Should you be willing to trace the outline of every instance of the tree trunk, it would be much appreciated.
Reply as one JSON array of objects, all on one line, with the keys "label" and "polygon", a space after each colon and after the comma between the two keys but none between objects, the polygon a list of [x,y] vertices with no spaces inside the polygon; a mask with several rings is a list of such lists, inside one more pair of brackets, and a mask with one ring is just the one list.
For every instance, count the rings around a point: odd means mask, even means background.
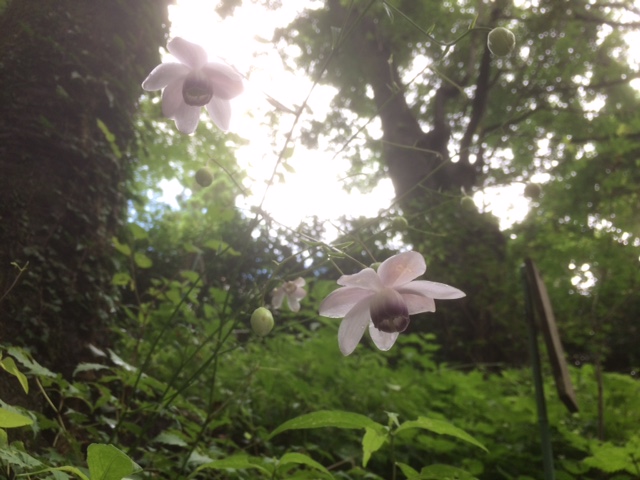
[{"label": "tree trunk", "polygon": [[[165,40],[167,2],[152,0],[121,1],[111,0],[41,2],[37,0],[13,0],[0,17],[0,298],[0,343],[28,346],[40,362],[68,375],[86,354],[88,344],[104,344],[111,321],[114,293],[111,283],[113,270],[111,240],[126,216],[126,183],[130,169],[129,154],[134,139],[133,122],[141,81],[159,61],[158,48]],[[27,269],[15,283],[18,271],[14,264]]]}]

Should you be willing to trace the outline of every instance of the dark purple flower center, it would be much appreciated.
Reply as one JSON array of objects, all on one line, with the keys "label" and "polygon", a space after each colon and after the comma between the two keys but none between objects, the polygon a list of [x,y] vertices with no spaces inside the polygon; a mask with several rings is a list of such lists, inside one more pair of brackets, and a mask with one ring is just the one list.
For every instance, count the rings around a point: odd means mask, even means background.
[{"label": "dark purple flower center", "polygon": [[408,327],[410,320],[406,303],[400,294],[395,289],[385,288],[374,296],[370,305],[370,313],[373,324],[378,330],[388,333],[403,332]]},{"label": "dark purple flower center", "polygon": [[187,105],[200,107],[208,104],[211,100],[213,96],[213,84],[209,77],[203,72],[199,70],[194,70],[188,74],[184,81],[182,92],[184,101]]}]

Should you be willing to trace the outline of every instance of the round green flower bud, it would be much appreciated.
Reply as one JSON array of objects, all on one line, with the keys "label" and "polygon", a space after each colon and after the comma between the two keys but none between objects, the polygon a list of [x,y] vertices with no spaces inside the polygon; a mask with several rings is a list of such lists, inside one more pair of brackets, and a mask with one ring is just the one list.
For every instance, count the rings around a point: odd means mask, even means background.
[{"label": "round green flower bud", "polygon": [[370,265],[370,269],[371,268],[377,271],[377,270],[381,264],[381,262],[375,262]]},{"label": "round green flower bud", "polygon": [[253,313],[250,320],[251,326],[254,333],[260,336],[265,336],[270,333],[274,326],[274,321],[272,313],[267,308],[263,307],[258,307]]},{"label": "round green flower bud", "polygon": [[530,199],[535,200],[539,198],[541,194],[541,186],[535,183],[530,183],[525,186],[524,193],[525,197]]},{"label": "round green flower bud", "polygon": [[409,226],[408,222],[406,218],[402,216],[397,216],[393,218],[391,222],[391,226],[396,230],[404,230]]},{"label": "round green flower bud", "polygon": [[473,199],[474,198],[468,197],[470,196],[465,196],[461,198],[460,203],[461,207],[465,210],[469,211],[473,211],[477,209],[477,208]]},{"label": "round green flower bud", "polygon": [[509,55],[513,51],[516,42],[515,35],[508,29],[501,27],[497,27],[490,31],[487,40],[489,50],[495,55],[500,57]]},{"label": "round green flower bud", "polygon": [[195,177],[197,183],[202,187],[210,186],[213,180],[213,176],[212,173],[208,167],[202,167],[196,172]]}]

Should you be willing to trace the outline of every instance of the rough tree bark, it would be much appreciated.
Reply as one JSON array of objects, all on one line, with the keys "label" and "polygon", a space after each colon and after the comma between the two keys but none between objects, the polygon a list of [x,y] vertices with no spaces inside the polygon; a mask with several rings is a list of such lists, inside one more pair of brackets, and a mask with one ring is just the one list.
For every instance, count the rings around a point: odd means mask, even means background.
[{"label": "rough tree bark", "polygon": [[[126,214],[125,182],[129,171],[129,152],[133,139],[133,119],[142,79],[159,61],[159,46],[165,42],[167,2],[152,0],[123,1],[111,0],[41,2],[37,0],[14,0],[7,6],[0,19],[0,298],[0,343],[28,346],[40,362],[68,375],[85,354],[88,343],[104,344],[113,311],[111,240]],[[28,268],[13,286],[18,272],[13,263]]]}]

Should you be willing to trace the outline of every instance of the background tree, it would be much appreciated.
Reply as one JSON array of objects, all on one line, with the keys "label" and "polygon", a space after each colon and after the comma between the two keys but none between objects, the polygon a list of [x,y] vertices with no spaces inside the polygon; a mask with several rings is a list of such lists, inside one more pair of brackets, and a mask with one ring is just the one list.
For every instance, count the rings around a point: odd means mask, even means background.
[{"label": "background tree", "polygon": [[[385,173],[393,180],[399,207],[411,223],[404,239],[428,256],[433,274],[468,293],[468,300],[457,312],[447,309],[437,330],[451,359],[481,361],[518,359],[524,350],[517,303],[519,292],[518,267],[523,255],[537,253],[525,248],[514,251],[491,215],[460,207],[460,197],[491,187],[528,183],[540,179],[566,187],[574,176],[590,186],[580,191],[591,213],[574,211],[571,221],[584,231],[604,233],[593,219],[603,216],[593,188],[607,178],[626,196],[606,206],[621,232],[634,233],[632,210],[637,211],[637,189],[626,180],[635,168],[637,147],[638,95],[628,84],[639,74],[626,62],[624,34],[637,27],[637,11],[632,2],[619,2],[614,5],[593,5],[588,2],[484,2],[386,2],[326,0],[324,8],[307,11],[276,37],[300,46],[299,62],[321,81],[335,86],[339,92],[333,100],[334,110],[324,122],[314,122],[304,136],[313,145],[320,136],[336,142],[336,149],[353,157],[355,173],[363,171],[363,165],[380,162],[379,174],[371,176],[369,186]],[[517,49],[505,59],[492,56],[486,45],[486,30],[469,32],[452,46],[452,40],[463,36],[472,24],[484,27],[506,26],[516,32]],[[619,182],[612,182],[612,165],[603,169],[578,167],[580,160],[596,154],[609,164],[611,149],[619,152],[614,163]],[[537,217],[533,229],[561,220],[555,214]],[[383,135],[365,126],[377,116]],[[626,251],[632,259],[638,253],[629,237]],[[568,265],[571,257],[555,258],[551,262]],[[570,294],[564,289],[557,296]]]},{"label": "background tree", "polygon": [[[165,42],[167,3],[150,0],[135,2],[96,1],[90,2],[59,1],[45,6],[39,1],[10,1],[0,16],[0,143],[0,218],[0,291],[4,296],[0,308],[0,341],[31,346],[42,362],[68,374],[77,363],[88,343],[99,343],[103,340],[114,311],[113,268],[111,238],[118,230],[126,214],[127,180],[131,174],[131,157],[134,137],[133,122],[141,81],[159,61],[158,46]],[[16,284],[12,285],[18,274],[13,262],[25,270]]]}]

